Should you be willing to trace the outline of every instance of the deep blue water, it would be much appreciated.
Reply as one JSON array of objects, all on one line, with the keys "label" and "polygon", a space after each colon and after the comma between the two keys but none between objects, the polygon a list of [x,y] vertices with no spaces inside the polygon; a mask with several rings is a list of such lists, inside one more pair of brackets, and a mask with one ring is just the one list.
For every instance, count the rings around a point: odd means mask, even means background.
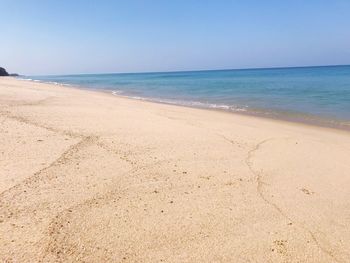
[{"label": "deep blue water", "polygon": [[89,88],[106,90],[127,96],[157,101],[201,107],[219,108],[236,111],[252,111],[258,112],[303,115],[350,121],[350,66],[327,66],[325,67],[311,67],[289,68],[259,69],[227,70],[153,73],[102,74],[52,76],[31,76],[30,79],[63,84],[69,84]]}]

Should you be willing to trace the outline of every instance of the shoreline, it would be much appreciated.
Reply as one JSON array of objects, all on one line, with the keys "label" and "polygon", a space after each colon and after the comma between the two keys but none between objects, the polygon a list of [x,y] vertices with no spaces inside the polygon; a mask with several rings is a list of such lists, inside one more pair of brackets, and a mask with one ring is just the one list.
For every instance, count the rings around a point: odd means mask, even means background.
[{"label": "shoreline", "polygon": [[231,113],[135,100],[95,91],[19,80],[12,78],[0,78],[0,259],[6,262],[196,262],[306,262],[310,263],[349,262],[350,232],[349,205],[350,189],[350,135],[347,131]]},{"label": "shoreline", "polygon": [[263,109],[257,109],[237,110],[217,108],[207,106],[203,106],[187,105],[174,102],[175,103],[170,102],[162,101],[155,99],[143,97],[135,97],[127,95],[123,95],[119,93],[112,90],[92,88],[84,86],[72,85],[73,84],[40,81],[32,79],[27,79],[15,78],[15,79],[27,81],[36,83],[40,83],[82,90],[92,91],[96,92],[100,92],[111,95],[116,97],[139,101],[159,104],[170,105],[181,107],[213,111],[222,112],[232,114],[236,114],[245,116],[249,116],[266,119],[289,123],[301,124],[309,126],[327,128],[346,131],[350,133],[350,121],[345,120],[341,120],[333,118],[328,118],[320,116],[303,113],[284,112],[280,111]]}]

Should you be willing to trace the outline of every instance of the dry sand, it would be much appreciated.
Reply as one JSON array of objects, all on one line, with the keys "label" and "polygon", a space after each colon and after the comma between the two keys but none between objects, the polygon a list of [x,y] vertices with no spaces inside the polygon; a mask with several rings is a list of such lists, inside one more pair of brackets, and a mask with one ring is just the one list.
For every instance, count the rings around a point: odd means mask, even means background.
[{"label": "dry sand", "polygon": [[138,101],[102,93],[7,78],[1,78],[0,85],[0,262],[350,262],[350,132],[247,116]]}]

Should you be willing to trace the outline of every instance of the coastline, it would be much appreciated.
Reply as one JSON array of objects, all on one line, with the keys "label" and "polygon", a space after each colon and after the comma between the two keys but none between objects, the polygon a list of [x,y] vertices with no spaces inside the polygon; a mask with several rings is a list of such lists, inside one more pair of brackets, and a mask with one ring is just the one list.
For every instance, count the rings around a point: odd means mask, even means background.
[{"label": "coastline", "polygon": [[249,108],[244,110],[240,109],[235,110],[231,109],[227,109],[219,107],[201,106],[192,105],[188,104],[184,104],[162,100],[153,99],[153,98],[129,96],[130,95],[123,95],[122,93],[111,90],[106,89],[94,88],[64,83],[51,82],[47,82],[39,80],[19,78],[18,80],[22,80],[36,83],[40,83],[77,89],[104,93],[118,97],[123,98],[154,103],[177,106],[181,107],[215,111],[254,117],[267,119],[291,123],[301,124],[319,127],[350,131],[350,121],[333,118],[328,118],[304,113],[300,113],[292,112],[262,109],[256,108],[257,109]]},{"label": "coastline", "polygon": [[115,261],[132,262],[233,262],[348,262],[350,241],[349,201],[350,173],[350,133],[343,130],[208,109],[201,109],[136,100],[95,91],[8,78],[0,78],[0,142],[2,146],[0,164],[0,259],[5,261],[38,262],[76,261],[95,262]]}]

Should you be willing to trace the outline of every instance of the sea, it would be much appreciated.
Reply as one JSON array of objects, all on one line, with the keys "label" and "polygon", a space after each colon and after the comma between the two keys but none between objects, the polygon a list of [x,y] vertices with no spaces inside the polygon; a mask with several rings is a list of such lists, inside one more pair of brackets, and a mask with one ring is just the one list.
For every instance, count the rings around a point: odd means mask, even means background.
[{"label": "sea", "polygon": [[26,76],[25,78],[35,81],[45,82],[107,92],[119,96],[123,96],[136,99],[201,108],[206,108],[246,114],[250,114],[296,121],[311,122],[323,125],[350,127],[350,66],[319,66],[311,67],[271,68],[215,70],[170,72],[134,73],[87,74],[36,76]]}]

